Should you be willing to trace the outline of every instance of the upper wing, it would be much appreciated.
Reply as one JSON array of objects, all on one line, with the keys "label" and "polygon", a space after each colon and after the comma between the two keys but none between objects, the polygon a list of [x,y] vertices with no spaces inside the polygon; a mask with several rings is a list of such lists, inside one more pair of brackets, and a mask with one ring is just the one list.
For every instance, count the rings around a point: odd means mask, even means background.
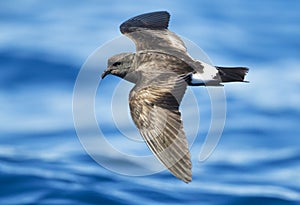
[{"label": "upper wing", "polygon": [[158,30],[167,29],[168,27],[170,16],[169,12],[163,11],[159,11],[157,12],[153,12],[139,15],[131,18],[120,25],[120,29],[123,34],[130,33],[142,28],[149,29]]},{"label": "upper wing", "polygon": [[131,114],[133,120],[147,144],[156,157],[178,178],[186,182],[191,181],[191,163],[187,140],[183,128],[183,124],[181,118],[181,114],[179,110],[179,106],[187,86],[183,75],[178,75],[178,73],[170,72],[160,72],[159,69],[155,69],[152,74],[152,79],[146,78],[141,80],[133,89],[130,93],[129,101]]},{"label": "upper wing", "polygon": [[170,54],[183,53],[187,52],[185,45],[181,39],[174,33],[169,31],[168,27],[170,16],[169,12],[163,11],[158,11],[160,12],[155,12],[143,14],[132,18],[126,21],[120,25],[120,29],[121,33],[127,36],[135,42],[137,51],[146,50],[154,50],[159,51],[166,52]]}]

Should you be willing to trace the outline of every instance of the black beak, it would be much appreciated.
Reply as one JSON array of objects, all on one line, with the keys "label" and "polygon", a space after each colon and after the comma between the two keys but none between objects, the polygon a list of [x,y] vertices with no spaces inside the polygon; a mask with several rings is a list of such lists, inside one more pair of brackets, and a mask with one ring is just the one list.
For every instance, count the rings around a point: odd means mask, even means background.
[{"label": "black beak", "polygon": [[101,76],[102,79],[106,77],[107,75],[111,74],[111,70],[108,70],[108,69],[104,71]]}]

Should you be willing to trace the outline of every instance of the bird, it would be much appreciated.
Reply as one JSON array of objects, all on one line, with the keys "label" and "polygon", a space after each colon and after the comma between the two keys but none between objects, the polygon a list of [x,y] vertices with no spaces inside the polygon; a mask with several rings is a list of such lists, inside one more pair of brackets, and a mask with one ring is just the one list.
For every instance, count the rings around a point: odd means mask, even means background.
[{"label": "bird", "polygon": [[179,107],[188,85],[189,86],[223,86],[222,83],[233,82],[249,82],[244,80],[245,76],[249,69],[246,67],[228,67],[214,66],[192,58],[189,54],[185,45],[181,38],[176,34],[168,29],[170,18],[169,12],[165,11],[153,11],[155,12],[146,13],[133,17],[124,22],[120,26],[120,32],[131,39],[135,44],[136,48],[136,52],[129,52],[117,54],[109,58],[107,62],[107,67],[102,76],[103,79],[110,74],[121,78],[135,84],[129,94],[129,106],[132,119],[142,137],[152,152],[161,163],[176,177],[186,183],[192,182],[192,166],[191,157],[187,140],[184,130],[181,114]]}]

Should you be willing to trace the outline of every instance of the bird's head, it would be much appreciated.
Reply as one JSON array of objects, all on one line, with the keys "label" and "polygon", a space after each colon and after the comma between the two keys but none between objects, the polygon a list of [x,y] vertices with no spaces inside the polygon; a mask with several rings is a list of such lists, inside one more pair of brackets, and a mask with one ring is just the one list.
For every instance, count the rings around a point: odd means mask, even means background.
[{"label": "bird's head", "polygon": [[102,79],[106,77],[106,76],[110,74],[123,78],[129,73],[133,63],[135,54],[133,53],[122,53],[113,56],[108,59],[108,65],[107,69],[103,72],[102,77]]}]

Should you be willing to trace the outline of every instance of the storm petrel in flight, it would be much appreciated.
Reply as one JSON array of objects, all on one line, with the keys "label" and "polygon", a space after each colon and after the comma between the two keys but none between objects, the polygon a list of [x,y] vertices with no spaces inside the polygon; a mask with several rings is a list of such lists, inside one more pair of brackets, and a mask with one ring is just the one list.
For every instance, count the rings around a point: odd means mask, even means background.
[{"label": "storm petrel in flight", "polygon": [[249,69],[245,67],[225,67],[213,66],[198,60],[193,59],[188,53],[185,45],[181,38],[168,29],[170,15],[166,10],[144,14],[131,18],[120,25],[120,32],[133,40],[136,46],[136,53],[123,53],[115,55],[108,59],[108,66],[102,75],[102,79],[109,74],[117,76],[135,84],[129,95],[129,103],[131,116],[141,135],[150,149],[160,162],[166,166],[173,175],[187,183],[192,180],[192,167],[188,145],[184,130],[179,107],[187,86],[222,86],[221,83],[230,82],[245,82],[244,78]]}]

